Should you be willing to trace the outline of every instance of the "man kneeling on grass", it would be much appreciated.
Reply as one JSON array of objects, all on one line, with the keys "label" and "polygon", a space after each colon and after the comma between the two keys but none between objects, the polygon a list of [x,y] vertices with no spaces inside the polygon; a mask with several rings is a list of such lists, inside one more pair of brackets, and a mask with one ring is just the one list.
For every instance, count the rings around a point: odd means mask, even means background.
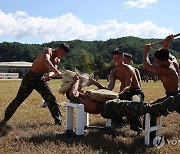
[{"label": "man kneeling on grass", "polygon": [[[80,83],[80,79],[77,75],[73,77],[74,83],[71,87],[69,91],[66,93],[67,97],[71,102],[80,103],[84,104],[85,108],[85,111],[91,114],[101,114],[102,118],[115,119],[120,118],[125,116],[128,117],[135,117],[139,116],[144,115],[148,113],[155,116],[159,116],[161,115],[166,116],[170,113],[174,111],[179,105],[178,101],[180,98],[180,94],[175,97],[172,96],[168,98],[162,102],[154,103],[148,103],[136,102],[125,100],[116,99],[105,101],[97,101],[91,98],[89,93],[85,93],[81,90]],[[100,88],[104,87],[99,83],[91,78],[89,80],[89,85],[95,85],[99,88]]]}]

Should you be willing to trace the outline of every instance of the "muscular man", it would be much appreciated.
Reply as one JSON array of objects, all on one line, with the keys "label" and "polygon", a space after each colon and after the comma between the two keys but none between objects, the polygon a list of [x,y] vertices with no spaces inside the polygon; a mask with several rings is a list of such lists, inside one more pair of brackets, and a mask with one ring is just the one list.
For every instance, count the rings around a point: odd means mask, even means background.
[{"label": "muscular man", "polygon": [[[170,54],[168,48],[173,38],[173,35],[167,36],[162,47],[156,51],[155,50],[154,57],[155,65],[152,65],[150,62],[148,54],[151,48],[151,44],[146,44],[144,47],[143,60],[143,64],[144,68],[153,73],[160,76],[165,90],[166,96],[162,98],[157,99],[154,103],[162,102],[163,101],[172,96],[174,96],[178,99],[175,100],[177,101],[176,103],[180,104],[180,96],[180,92],[178,88],[179,78],[179,65],[175,57]],[[156,124],[156,116],[151,115],[151,124],[152,126]],[[151,132],[151,138],[152,140],[155,136],[155,132]],[[180,105],[176,108],[176,110],[180,115]]]},{"label": "muscular man", "polygon": [[[169,53],[168,47],[170,44],[173,38],[173,35],[171,35],[167,37],[166,38],[162,47],[163,48],[158,49],[154,54],[154,58],[155,62],[156,65],[152,65],[150,62],[148,54],[151,48],[151,44],[148,44],[144,46],[144,50],[143,61],[144,68],[151,72],[160,76],[165,90],[166,96],[157,100],[155,103],[158,102],[160,102],[166,99],[170,96],[176,96],[179,92],[180,94],[180,90],[178,89],[179,77],[180,72],[179,71],[179,65],[175,57]],[[180,115],[180,108],[177,108],[176,110]],[[179,102],[180,104],[180,99]]]},{"label": "muscular man", "polygon": [[[133,63],[132,59],[132,55],[128,53],[124,53],[124,63],[130,65],[134,64]],[[140,73],[138,69],[134,67],[136,74],[137,77],[140,85],[141,85],[141,78]]]},{"label": "muscular man", "polygon": [[47,48],[40,53],[34,61],[32,66],[28,73],[25,76],[22,81],[19,89],[16,96],[6,109],[4,118],[0,123],[0,129],[2,129],[10,118],[11,118],[17,109],[23,102],[32,92],[34,89],[40,94],[47,104],[50,112],[55,121],[55,124],[57,124],[61,125],[61,122],[62,116],[60,111],[55,97],[51,90],[46,81],[50,80],[53,77],[61,78],[61,72],[58,71],[57,67],[60,62],[60,59],[67,55],[69,51],[69,47],[67,44],[63,43],[57,49]]},{"label": "muscular man", "polygon": [[[124,100],[135,101],[134,99],[136,99],[136,101],[142,102],[144,101],[144,95],[141,89],[140,83],[138,80],[135,69],[130,65],[125,64],[124,61],[124,56],[122,52],[118,48],[113,50],[113,62],[116,67],[115,69],[111,71],[110,76],[110,82],[108,86],[108,89],[111,90],[114,88],[116,79],[117,81],[118,79],[121,83],[119,94],[119,99]],[[138,132],[139,134],[142,130],[142,126],[141,122],[140,117],[138,118],[131,118],[127,120],[130,122],[130,128],[133,130]],[[122,121],[122,119],[117,119],[117,121]]]}]

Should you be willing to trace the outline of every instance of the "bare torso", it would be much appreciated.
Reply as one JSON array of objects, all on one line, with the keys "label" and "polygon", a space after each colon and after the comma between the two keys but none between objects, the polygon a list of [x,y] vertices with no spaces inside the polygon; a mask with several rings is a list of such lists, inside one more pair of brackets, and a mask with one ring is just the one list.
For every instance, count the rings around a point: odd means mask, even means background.
[{"label": "bare torso", "polygon": [[177,72],[175,67],[171,64],[169,67],[170,68],[166,68],[168,72],[168,75],[161,75],[161,79],[165,90],[166,90],[166,94],[167,93],[177,92],[178,90],[179,77],[178,72]]},{"label": "bare torso", "polygon": [[[47,49],[46,49],[44,50],[38,55],[34,61],[32,66],[31,69],[33,72],[43,75],[49,71],[48,67],[45,65],[45,59],[46,61],[45,54],[47,54]],[[59,59],[57,57],[53,58],[53,49],[48,48],[52,51],[49,53],[51,58],[50,59],[51,62],[54,66],[58,64],[59,63]]]},{"label": "bare torso", "polygon": [[131,82],[130,86],[131,85],[129,90],[140,89],[140,85],[138,81],[138,79],[136,75],[135,69],[132,66],[128,65],[124,64],[126,65],[122,65],[121,67],[118,67],[113,70],[113,75],[114,73],[115,79],[116,79],[120,80],[121,84],[120,91],[126,87],[126,82],[127,78],[131,78]]},{"label": "bare torso", "polygon": [[85,111],[91,114],[98,114],[99,112],[97,110],[96,106],[98,102],[95,100],[91,99],[89,95],[86,93],[81,93],[79,97],[81,103],[85,105]]}]

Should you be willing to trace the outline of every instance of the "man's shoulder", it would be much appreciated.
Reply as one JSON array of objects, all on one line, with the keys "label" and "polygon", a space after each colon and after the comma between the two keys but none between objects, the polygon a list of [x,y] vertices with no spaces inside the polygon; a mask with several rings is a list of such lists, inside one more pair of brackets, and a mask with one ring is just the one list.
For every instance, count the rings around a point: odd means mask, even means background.
[{"label": "man's shoulder", "polygon": [[128,69],[132,68],[132,66],[128,64],[125,64],[125,62],[122,66],[122,68],[127,68]]},{"label": "man's shoulder", "polygon": [[54,49],[52,48],[45,47],[43,51],[44,54],[50,54],[48,55],[52,56]]},{"label": "man's shoulder", "polygon": [[169,70],[170,69],[173,71],[177,72],[179,75],[179,65],[177,63],[173,63],[169,66]]},{"label": "man's shoulder", "polygon": [[138,69],[134,67],[133,67],[136,72],[139,72],[139,69]]},{"label": "man's shoulder", "polygon": [[50,52],[54,51],[54,49],[49,47],[45,47],[44,50],[45,51],[50,51]]},{"label": "man's shoulder", "polygon": [[172,76],[172,75],[177,73],[177,71],[174,65],[172,64],[168,65],[170,66],[162,67],[154,66],[154,70],[156,70],[156,74],[162,76]]},{"label": "man's shoulder", "polygon": [[123,65],[124,71],[131,72],[135,71],[135,68],[133,66],[126,64]]}]

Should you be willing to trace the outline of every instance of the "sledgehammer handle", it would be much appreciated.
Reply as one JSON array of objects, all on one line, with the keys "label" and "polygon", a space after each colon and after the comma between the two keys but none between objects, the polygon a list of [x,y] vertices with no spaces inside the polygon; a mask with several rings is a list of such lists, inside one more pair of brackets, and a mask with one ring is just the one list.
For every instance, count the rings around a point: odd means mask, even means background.
[{"label": "sledgehammer handle", "polygon": [[[151,47],[164,42],[166,40],[164,39],[153,43],[150,45]],[[174,38],[180,36],[180,33],[176,34],[173,36]]]}]

